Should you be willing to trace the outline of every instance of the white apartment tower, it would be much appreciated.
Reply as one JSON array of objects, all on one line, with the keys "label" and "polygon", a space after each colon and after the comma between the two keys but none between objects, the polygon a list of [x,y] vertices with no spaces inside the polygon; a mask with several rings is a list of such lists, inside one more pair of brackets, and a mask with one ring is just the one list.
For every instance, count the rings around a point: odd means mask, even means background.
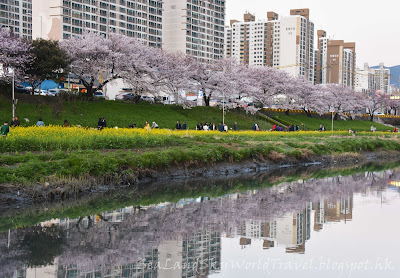
[{"label": "white apartment tower", "polygon": [[164,0],[163,9],[163,21],[162,32],[163,48],[168,51],[184,53],[205,62],[219,59],[223,56],[224,46],[224,24],[226,0]]},{"label": "white apartment tower", "polygon": [[32,39],[32,0],[0,0],[0,28],[9,28],[14,33],[20,36],[28,39]]},{"label": "white apartment tower", "polygon": [[58,40],[68,39],[72,36],[80,36],[84,31],[97,32],[106,36],[111,32],[123,34],[130,37],[134,37],[147,42],[149,46],[162,47],[162,14],[163,0],[32,0],[32,8],[34,16],[33,21],[33,39],[40,38]]},{"label": "white apartment tower", "polygon": [[379,68],[375,69],[376,89],[385,93],[390,93],[391,89],[390,82],[390,69],[386,68],[385,69],[384,63],[380,63]]},{"label": "white apartment tower", "polygon": [[226,28],[225,35],[225,55],[228,57],[234,57],[236,60],[251,66],[269,66],[282,69],[294,76],[303,76],[311,82],[314,82],[314,25],[309,19],[309,9],[296,9],[290,11],[290,16],[279,18],[278,14],[272,12],[268,12],[266,21],[255,21],[254,15],[244,14],[244,22],[231,21],[231,26]]},{"label": "white apartment tower", "polygon": [[355,86],[355,90],[360,92],[367,93],[373,93],[376,91],[377,85],[376,87],[375,69],[369,68],[369,67],[368,63],[365,63],[363,69],[357,69],[356,75]]}]

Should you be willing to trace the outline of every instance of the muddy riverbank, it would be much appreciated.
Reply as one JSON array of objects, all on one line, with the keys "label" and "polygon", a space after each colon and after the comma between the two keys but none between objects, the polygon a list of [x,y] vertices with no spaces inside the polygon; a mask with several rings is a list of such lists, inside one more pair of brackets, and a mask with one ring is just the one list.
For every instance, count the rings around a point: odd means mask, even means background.
[{"label": "muddy riverbank", "polygon": [[260,155],[255,159],[238,162],[226,162],[195,165],[176,165],[167,169],[156,168],[152,169],[140,169],[129,175],[124,175],[120,173],[115,173],[115,180],[113,177],[98,179],[94,177],[89,177],[82,179],[71,179],[67,180],[54,178],[49,181],[27,185],[4,184],[0,185],[0,209],[11,209],[42,202],[65,202],[70,199],[87,198],[93,195],[129,189],[140,190],[144,188],[153,187],[159,184],[167,184],[198,182],[209,180],[232,180],[244,176],[250,176],[277,171],[281,173],[286,171],[288,176],[294,171],[307,169],[314,171],[325,169],[336,169],[348,167],[358,167],[371,162],[384,163],[398,160],[400,151],[378,151],[376,152],[349,153],[321,156],[311,156],[307,158],[285,157],[264,157]]}]

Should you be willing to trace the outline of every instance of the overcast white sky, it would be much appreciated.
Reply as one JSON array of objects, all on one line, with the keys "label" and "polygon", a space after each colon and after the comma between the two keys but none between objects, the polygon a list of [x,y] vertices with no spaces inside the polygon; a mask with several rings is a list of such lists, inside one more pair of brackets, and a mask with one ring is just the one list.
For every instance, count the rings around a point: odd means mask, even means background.
[{"label": "overcast white sky", "polygon": [[380,62],[384,62],[386,66],[400,65],[400,1],[396,0],[332,0],[328,1],[324,0],[226,0],[227,11],[226,12],[226,25],[229,25],[230,19],[242,20],[244,12],[248,11],[256,15],[256,19],[266,19],[266,13],[269,11],[275,11],[281,16],[289,16],[290,9],[303,8],[309,8],[311,21],[315,24],[316,30],[323,29],[327,32],[329,37],[336,39],[342,39],[349,42],[356,42],[357,64],[362,67],[365,61],[372,66],[378,65]]}]

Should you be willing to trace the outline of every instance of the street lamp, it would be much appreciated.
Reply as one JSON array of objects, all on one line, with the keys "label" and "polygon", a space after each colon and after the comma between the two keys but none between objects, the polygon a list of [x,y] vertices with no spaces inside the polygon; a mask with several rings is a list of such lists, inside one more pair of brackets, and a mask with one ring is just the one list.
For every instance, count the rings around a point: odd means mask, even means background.
[{"label": "street lamp", "polygon": [[330,110],[330,111],[332,114],[332,124],[331,129],[333,134],[334,126],[334,115],[335,109],[332,107]]},{"label": "street lamp", "polygon": [[14,69],[10,68],[9,70],[12,74],[12,116],[14,119],[15,115],[15,73]]},{"label": "street lamp", "polygon": [[223,124],[225,124],[225,120],[224,122],[225,118],[225,95],[223,90]]}]

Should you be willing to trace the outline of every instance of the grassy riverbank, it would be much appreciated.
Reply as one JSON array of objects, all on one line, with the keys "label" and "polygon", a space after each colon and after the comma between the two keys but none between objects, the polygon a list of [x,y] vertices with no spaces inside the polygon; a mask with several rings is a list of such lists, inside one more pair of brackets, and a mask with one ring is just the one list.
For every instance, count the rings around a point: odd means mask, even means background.
[{"label": "grassy riverbank", "polygon": [[[47,125],[63,125],[64,120],[67,119],[71,125],[79,125],[85,127],[97,127],[97,122],[100,117],[105,117],[109,127],[127,127],[133,123],[137,124],[137,127],[143,128],[147,120],[150,124],[154,121],[162,128],[174,129],[177,121],[186,122],[188,127],[193,130],[196,126],[198,122],[212,122],[218,125],[222,120],[222,109],[215,107],[196,107],[192,109],[183,109],[182,107],[174,105],[150,104],[145,102],[137,104],[127,102],[98,100],[89,102],[77,100],[66,101],[58,101],[58,98],[37,96],[20,95],[17,107],[16,114],[18,115],[23,126],[30,126],[35,124],[40,116]],[[243,111],[227,111],[225,120],[228,126],[232,127],[235,121],[241,130],[251,130],[254,123],[256,121],[262,130],[268,130],[272,128],[272,124],[255,116],[247,114]],[[11,120],[11,101],[0,94],[0,121]],[[24,118],[30,119],[28,123]]]},{"label": "grassy riverbank", "polygon": [[222,133],[218,132],[154,130],[148,132],[142,129],[106,129],[101,131],[78,128],[47,127],[43,128],[30,127],[12,129],[9,137],[0,139],[0,166],[0,184],[8,184],[21,185],[70,183],[74,180],[79,182],[82,186],[89,182],[93,184],[134,182],[144,171],[153,171],[160,172],[178,168],[188,169],[216,165],[223,162],[236,163],[250,159],[264,161],[278,164],[292,160],[295,163],[315,160],[319,156],[348,153],[359,153],[367,151],[385,151],[400,150],[400,142],[398,134],[359,132],[355,137],[345,132],[326,133],[316,132],[276,133],[268,132],[238,132]]},{"label": "grassy riverbank", "polygon": [[[74,99],[68,100],[62,100],[58,98],[38,96],[18,95],[17,99],[16,112],[23,126],[33,126],[41,116],[46,125],[62,125],[66,118],[71,125],[79,125],[85,127],[96,127],[99,117],[105,117],[109,127],[127,127],[133,123],[142,128],[147,120],[150,124],[154,121],[162,128],[174,129],[177,121],[186,122],[188,127],[193,130],[198,122],[213,122],[217,124],[222,121],[222,110],[217,107],[196,107],[192,109],[183,109],[181,106],[143,103],[136,104],[127,102],[98,100],[98,101],[87,101]],[[244,110],[228,110],[225,116],[225,121],[230,129],[236,121],[240,130],[251,130],[254,123],[258,124],[261,130],[269,130],[273,127],[271,123],[254,115],[246,114]],[[283,124],[300,125],[304,122],[306,130],[318,130],[321,123],[330,131],[331,123],[330,119],[322,119],[316,114],[311,118],[301,114],[292,114],[288,116],[283,113],[269,113],[280,118]],[[392,128],[381,124],[357,120],[339,120],[334,122],[334,130],[347,130],[351,128],[356,131],[370,131],[370,126],[374,125],[378,131],[385,131],[392,130]],[[0,94],[0,120],[2,124],[6,120],[11,121],[11,100]],[[24,118],[29,119],[27,123]]]}]

